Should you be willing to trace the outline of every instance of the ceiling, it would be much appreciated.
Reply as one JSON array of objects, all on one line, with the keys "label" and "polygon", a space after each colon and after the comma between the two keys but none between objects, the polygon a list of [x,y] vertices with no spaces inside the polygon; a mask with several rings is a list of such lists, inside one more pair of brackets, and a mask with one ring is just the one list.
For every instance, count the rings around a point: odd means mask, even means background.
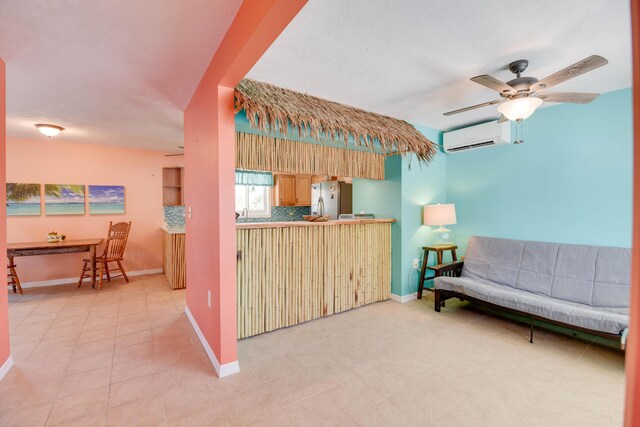
[{"label": "ceiling", "polygon": [[33,125],[38,122],[53,123],[67,128],[59,138],[71,141],[175,151],[183,142],[183,111],[237,11],[241,0],[163,0],[54,1],[48,0],[1,0],[0,5],[0,56],[7,64],[7,136],[29,138],[42,137]]},{"label": "ceiling", "polygon": [[506,82],[515,76],[506,69],[509,63],[518,59],[527,59],[531,62],[524,75],[541,79],[592,54],[598,54],[610,60],[608,65],[555,87],[549,91],[586,91],[603,93],[631,86],[631,46],[629,3],[623,0],[500,0],[480,1],[458,0],[311,0],[249,73],[249,77],[438,129],[447,130],[499,117],[495,105],[449,117],[442,116],[444,112],[499,98],[496,92],[468,80],[473,76],[488,73]]},{"label": "ceiling", "polygon": [[[631,86],[629,4],[623,0],[500,0],[482,1],[454,0],[311,0],[248,75],[253,78],[394,117],[444,130],[498,117],[494,106],[446,118],[442,112],[497,98],[497,94],[468,80],[475,75],[488,73],[507,81],[511,76],[505,65],[523,57],[531,61],[526,74],[541,78],[594,53],[609,58],[609,65],[556,87],[556,91],[610,91]],[[39,122],[58,124],[66,128],[59,140],[175,151],[183,141],[183,111],[242,0],[191,0],[187,3],[171,0],[120,0],[98,1],[1,0],[0,5],[0,56],[7,64],[7,121],[9,137],[43,138],[33,125]]]}]

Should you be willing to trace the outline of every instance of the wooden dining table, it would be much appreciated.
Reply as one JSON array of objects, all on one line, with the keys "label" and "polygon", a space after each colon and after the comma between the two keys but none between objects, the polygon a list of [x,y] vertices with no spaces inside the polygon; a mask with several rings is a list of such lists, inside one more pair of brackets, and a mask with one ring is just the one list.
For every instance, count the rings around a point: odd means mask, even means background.
[{"label": "wooden dining table", "polygon": [[93,238],[91,239],[67,240],[56,242],[50,242],[44,241],[40,242],[10,243],[7,244],[7,256],[10,264],[13,265],[13,257],[63,254],[74,253],[89,252],[92,269],[91,270],[91,283],[94,288],[96,279],[95,269],[96,265],[96,254],[97,248],[103,240],[102,238]]}]

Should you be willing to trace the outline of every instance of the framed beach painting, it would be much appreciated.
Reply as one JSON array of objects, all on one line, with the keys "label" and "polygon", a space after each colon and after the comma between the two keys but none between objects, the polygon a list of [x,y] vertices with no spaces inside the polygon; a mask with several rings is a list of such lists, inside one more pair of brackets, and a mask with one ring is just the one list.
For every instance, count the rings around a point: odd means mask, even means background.
[{"label": "framed beach painting", "polygon": [[85,215],[85,185],[45,184],[45,211],[46,215]]},{"label": "framed beach painting", "polygon": [[100,185],[89,185],[89,213],[93,215],[108,214],[125,214],[125,203],[124,186]]},{"label": "framed beach painting", "polygon": [[23,183],[6,183],[6,200],[7,216],[41,216],[41,184]]}]

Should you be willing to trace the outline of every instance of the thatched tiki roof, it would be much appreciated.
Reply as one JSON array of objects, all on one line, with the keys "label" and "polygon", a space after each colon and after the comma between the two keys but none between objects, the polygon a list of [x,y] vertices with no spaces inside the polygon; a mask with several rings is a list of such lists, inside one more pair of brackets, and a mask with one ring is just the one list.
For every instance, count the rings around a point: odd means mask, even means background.
[{"label": "thatched tiki roof", "polygon": [[251,126],[264,131],[273,131],[277,130],[286,135],[289,124],[301,136],[309,136],[318,140],[344,141],[347,146],[351,136],[356,145],[375,151],[377,143],[384,153],[414,153],[420,161],[427,162],[433,159],[436,153],[435,145],[411,125],[405,121],[370,112],[294,91],[285,89],[269,84],[244,78],[235,89],[235,111],[245,110]]}]

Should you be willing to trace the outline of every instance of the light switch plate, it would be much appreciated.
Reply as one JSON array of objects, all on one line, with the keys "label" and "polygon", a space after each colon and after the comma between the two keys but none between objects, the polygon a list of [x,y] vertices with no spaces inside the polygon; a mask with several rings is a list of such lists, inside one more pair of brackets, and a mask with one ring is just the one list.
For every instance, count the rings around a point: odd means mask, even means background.
[{"label": "light switch plate", "polygon": [[212,307],[211,302],[211,291],[209,290],[207,290],[208,298],[208,307],[210,308]]}]

